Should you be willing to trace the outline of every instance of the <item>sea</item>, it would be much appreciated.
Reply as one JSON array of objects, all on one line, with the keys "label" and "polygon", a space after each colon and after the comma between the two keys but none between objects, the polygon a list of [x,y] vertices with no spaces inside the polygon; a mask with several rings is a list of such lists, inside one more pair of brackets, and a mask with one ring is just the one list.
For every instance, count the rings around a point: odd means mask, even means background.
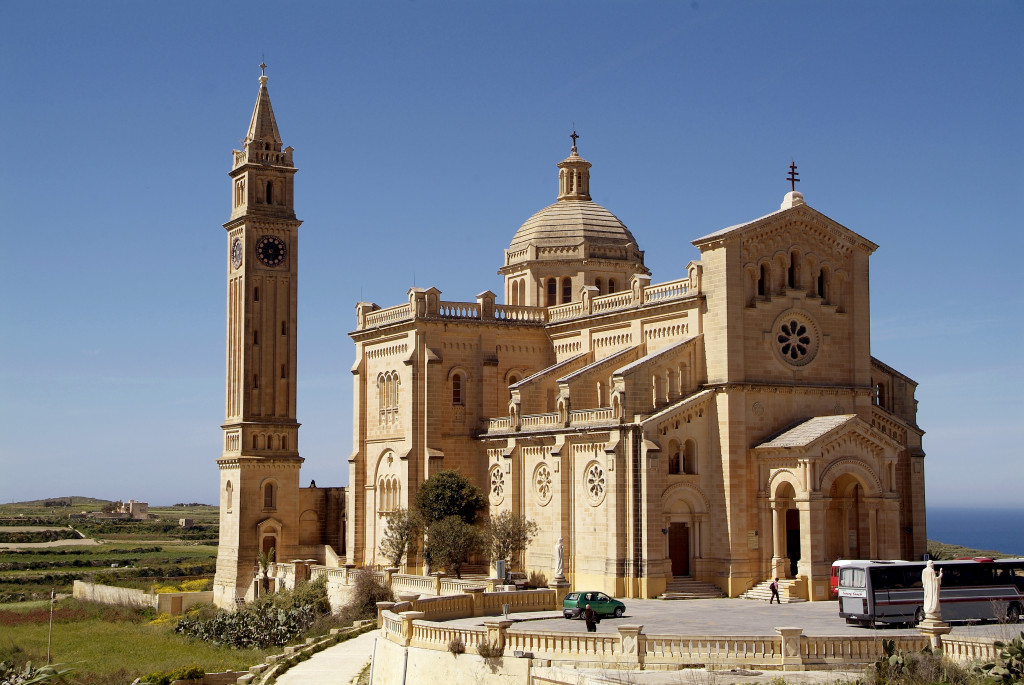
[{"label": "sea", "polygon": [[927,507],[927,539],[950,544],[955,544],[979,550],[1000,552],[1006,555],[1024,557],[1024,509],[1002,508],[963,508]]}]

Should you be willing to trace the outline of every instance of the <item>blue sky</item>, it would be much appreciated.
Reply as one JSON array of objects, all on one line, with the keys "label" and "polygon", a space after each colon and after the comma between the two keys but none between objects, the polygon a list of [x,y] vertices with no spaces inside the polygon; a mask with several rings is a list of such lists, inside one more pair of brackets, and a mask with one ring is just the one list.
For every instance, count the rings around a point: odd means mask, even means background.
[{"label": "blue sky", "polygon": [[304,480],[345,485],[351,444],[351,373],[355,301],[400,304],[409,285],[438,286],[449,300],[470,300],[486,289],[501,293],[501,253],[522,221],[555,199],[557,169],[575,124],[581,154],[592,163],[592,195],[624,221],[640,242],[655,282],[674,279],[698,253],[689,240],[778,209],[790,160],[797,162],[807,203],[880,245],[871,262],[873,355],[918,381],[919,423],[925,430],[927,499],[930,505],[1019,506],[1022,465],[1022,253],[1024,6],[1021,2],[349,2],[4,2],[0,6],[6,33],[0,44],[0,120],[6,162],[0,167],[1,230],[7,255],[0,277],[0,502],[72,494],[152,502],[215,501],[224,391],[225,222],[229,216],[231,151],[245,134],[265,58],[272,101],[285,144],[295,148],[300,236],[298,412]]}]

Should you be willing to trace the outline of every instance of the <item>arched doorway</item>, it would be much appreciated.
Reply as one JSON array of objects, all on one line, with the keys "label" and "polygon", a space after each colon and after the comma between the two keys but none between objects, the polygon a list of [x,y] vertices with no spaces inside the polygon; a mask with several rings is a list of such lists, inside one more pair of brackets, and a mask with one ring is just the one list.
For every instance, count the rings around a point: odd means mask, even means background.
[{"label": "arched doorway", "polygon": [[669,541],[669,557],[671,561],[672,576],[690,576],[690,533],[689,526],[686,522],[672,521],[669,525],[668,537]]},{"label": "arched doorway", "polygon": [[826,551],[830,559],[865,559],[870,557],[870,536],[868,511],[865,501],[865,489],[863,484],[854,474],[846,473],[836,478],[829,491],[829,501],[826,513]]},{"label": "arched doorway", "polygon": [[697,488],[689,484],[680,483],[669,487],[662,496],[662,508],[664,525],[662,531],[665,541],[665,557],[673,577],[688,576],[698,576],[701,572],[701,529],[708,507],[706,498]]},{"label": "arched doorway", "polygon": [[795,504],[795,489],[789,481],[781,481],[777,487],[771,502],[773,518],[773,573],[792,578],[798,574],[798,565],[801,555],[801,539],[800,514]]}]

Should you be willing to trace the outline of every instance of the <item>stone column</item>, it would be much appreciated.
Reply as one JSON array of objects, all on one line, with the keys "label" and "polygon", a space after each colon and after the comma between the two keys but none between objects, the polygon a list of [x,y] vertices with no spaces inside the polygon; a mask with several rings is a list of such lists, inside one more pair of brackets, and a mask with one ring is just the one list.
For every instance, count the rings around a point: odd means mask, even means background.
[{"label": "stone column", "polygon": [[789,574],[788,559],[785,555],[785,511],[783,503],[779,502],[771,502],[772,516],[773,549],[772,566],[774,576],[784,578],[788,578]]},{"label": "stone column", "polygon": [[382,615],[384,611],[392,609],[396,604],[393,602],[376,602],[377,612],[377,628],[379,629],[383,627],[383,617]]},{"label": "stone column", "polygon": [[511,620],[494,620],[484,622],[487,632],[487,638],[489,645],[493,648],[503,650],[505,646],[508,628],[515,622]]},{"label": "stone column", "polygon": [[781,637],[781,665],[783,671],[799,671],[804,670],[800,649],[802,634],[802,628],[794,627],[776,627],[775,630]]},{"label": "stone column", "polygon": [[620,648],[622,663],[642,668],[645,654],[645,647],[643,643],[643,624],[627,624],[618,626],[620,641]]},{"label": "stone column", "polygon": [[878,559],[878,540],[879,536],[878,525],[878,506],[877,502],[872,501],[868,503],[869,553],[870,558],[874,559]]}]

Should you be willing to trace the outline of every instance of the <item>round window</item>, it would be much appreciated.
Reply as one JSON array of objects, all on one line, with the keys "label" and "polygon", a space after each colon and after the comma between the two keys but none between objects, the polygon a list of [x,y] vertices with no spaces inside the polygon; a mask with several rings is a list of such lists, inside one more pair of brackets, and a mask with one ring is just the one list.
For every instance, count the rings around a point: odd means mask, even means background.
[{"label": "round window", "polygon": [[801,311],[792,310],[782,314],[776,321],[774,327],[772,344],[777,355],[786,363],[793,366],[802,366],[811,362],[815,357],[819,348],[820,335],[817,326],[811,318]]}]

